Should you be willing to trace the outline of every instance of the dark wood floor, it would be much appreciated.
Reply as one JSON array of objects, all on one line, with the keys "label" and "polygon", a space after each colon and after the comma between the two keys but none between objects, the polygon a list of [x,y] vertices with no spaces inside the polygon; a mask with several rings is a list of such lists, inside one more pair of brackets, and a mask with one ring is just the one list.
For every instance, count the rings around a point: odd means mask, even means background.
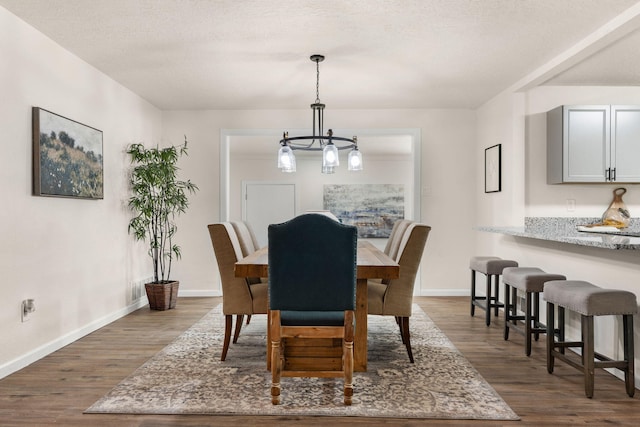
[{"label": "dark wood floor", "polygon": [[0,380],[0,426],[46,426],[50,425],[73,426],[238,426],[261,425],[332,426],[344,425],[363,426],[416,426],[424,424],[454,426],[501,426],[615,425],[640,426],[640,391],[633,400],[626,395],[622,381],[601,370],[597,371],[595,395],[592,400],[584,396],[582,374],[558,361],[553,376],[546,373],[544,340],[534,344],[532,357],[523,356],[522,336],[515,334],[506,343],[502,337],[502,317],[486,328],[481,310],[473,319],[469,314],[467,297],[421,297],[415,299],[474,366],[520,417],[522,421],[498,422],[460,420],[456,421],[357,418],[289,417],[173,416],[87,415],[81,413],[119,382],[199,319],[219,302],[220,298],[181,298],[175,310],[155,313],[143,308],[56,352],[12,375]]}]

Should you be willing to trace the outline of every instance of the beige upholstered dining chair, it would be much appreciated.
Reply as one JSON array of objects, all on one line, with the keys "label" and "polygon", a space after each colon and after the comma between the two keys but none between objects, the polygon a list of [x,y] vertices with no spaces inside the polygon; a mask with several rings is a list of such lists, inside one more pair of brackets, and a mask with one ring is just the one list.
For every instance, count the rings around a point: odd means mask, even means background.
[{"label": "beige upholstered dining chair", "polygon": [[[392,229],[386,244],[384,251],[384,253],[394,260],[396,260],[401,241],[405,231],[410,224],[415,221],[406,219],[395,221]],[[381,283],[388,284],[390,279],[372,279],[373,281]]]},{"label": "beige upholstered dining chair", "polygon": [[373,315],[394,316],[399,326],[402,340],[406,347],[410,362],[414,362],[410,341],[409,320],[412,311],[413,291],[417,272],[431,227],[423,224],[412,222],[402,235],[396,260],[400,266],[400,278],[389,280],[388,284],[372,281],[368,281],[368,314]]},{"label": "beige upholstered dining chair", "polygon": [[235,263],[243,258],[239,240],[231,223],[224,222],[208,225],[209,232],[221,278],[223,301],[223,313],[225,317],[225,334],[221,360],[225,360],[229,345],[232,327],[233,315],[236,315],[236,324],[233,342],[236,343],[242,326],[244,315],[261,314],[267,314],[267,305],[268,283],[257,283],[250,285],[246,278],[235,277]]},{"label": "beige upholstered dining chair", "polygon": [[259,245],[253,231],[248,223],[243,221],[232,221],[231,223],[235,231],[239,241],[243,257],[245,257],[259,249]]},{"label": "beige upholstered dining chair", "polygon": [[392,229],[385,247],[384,252],[386,254],[392,259],[396,259],[398,251],[403,235],[410,223],[414,222],[413,221],[406,219],[395,221]]},{"label": "beige upholstered dining chair", "polygon": [[[242,257],[246,257],[259,249],[259,245],[256,236],[248,223],[243,221],[232,221],[231,223],[239,241],[242,254]],[[257,283],[268,283],[268,278],[251,277],[246,279],[251,286]],[[248,325],[251,319],[251,315],[247,315],[246,325]],[[235,337],[234,344],[238,338]]]}]

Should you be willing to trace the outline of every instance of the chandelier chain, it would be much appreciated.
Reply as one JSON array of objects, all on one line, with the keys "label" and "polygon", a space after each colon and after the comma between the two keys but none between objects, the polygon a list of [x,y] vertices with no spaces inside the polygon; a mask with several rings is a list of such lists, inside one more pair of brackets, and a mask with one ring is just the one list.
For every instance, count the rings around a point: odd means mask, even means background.
[{"label": "chandelier chain", "polygon": [[320,103],[321,102],[319,98],[319,61],[315,61],[316,63],[316,72],[317,76],[316,83],[316,103]]}]

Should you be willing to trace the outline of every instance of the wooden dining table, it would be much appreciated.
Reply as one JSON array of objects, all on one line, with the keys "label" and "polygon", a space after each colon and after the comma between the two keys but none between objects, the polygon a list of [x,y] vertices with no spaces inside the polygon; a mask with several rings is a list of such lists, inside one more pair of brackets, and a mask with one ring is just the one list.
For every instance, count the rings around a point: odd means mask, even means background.
[{"label": "wooden dining table", "polygon": [[[357,246],[357,276],[354,349],[354,371],[367,371],[367,330],[368,296],[367,279],[399,279],[400,268],[398,264],[381,250],[376,247],[369,241],[359,240]],[[235,277],[268,277],[268,248],[264,247],[235,263]],[[267,365],[271,361],[267,351]],[[270,349],[269,344],[266,349]]]}]

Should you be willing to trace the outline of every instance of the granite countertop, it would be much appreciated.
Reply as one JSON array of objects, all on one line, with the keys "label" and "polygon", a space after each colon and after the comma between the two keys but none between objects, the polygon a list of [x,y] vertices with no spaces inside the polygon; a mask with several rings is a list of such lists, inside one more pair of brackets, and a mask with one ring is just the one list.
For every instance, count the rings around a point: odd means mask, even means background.
[{"label": "granite countertop", "polygon": [[592,224],[598,222],[600,218],[574,218],[552,217],[526,217],[524,227],[477,226],[473,229],[480,231],[499,233],[509,235],[558,242],[616,250],[640,250],[640,218],[632,220],[630,226],[616,233],[608,234],[589,232],[582,232],[577,230],[578,225]]}]

